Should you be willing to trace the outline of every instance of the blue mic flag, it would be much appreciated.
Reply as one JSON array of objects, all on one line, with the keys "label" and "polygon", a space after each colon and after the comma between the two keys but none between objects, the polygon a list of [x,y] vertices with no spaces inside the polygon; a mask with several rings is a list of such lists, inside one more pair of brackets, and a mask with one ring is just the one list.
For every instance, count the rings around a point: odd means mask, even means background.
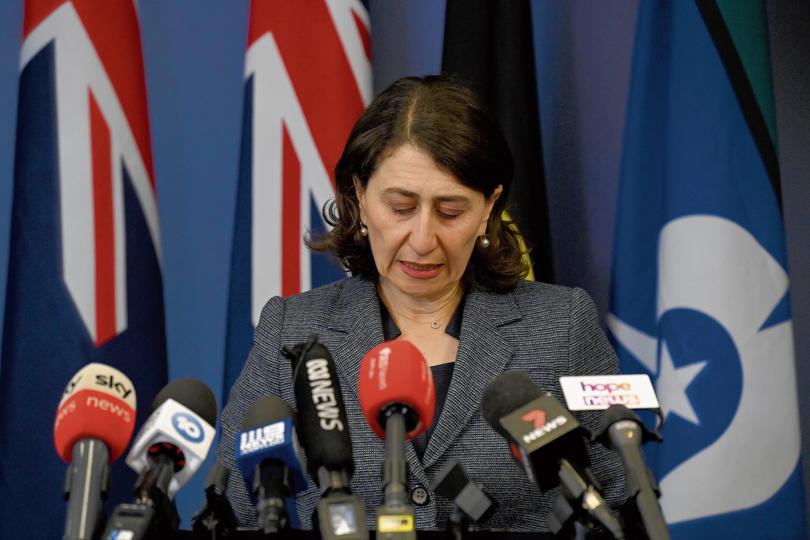
[{"label": "blue mic flag", "polygon": [[[10,250],[0,380],[0,538],[62,538],[65,524],[64,488],[66,467],[54,449],[53,422],[64,388],[78,370],[91,361],[116,367],[131,379],[139,399],[136,430],[149,413],[147,405],[166,381],[165,333],[156,202],[137,14],[131,1],[53,3],[33,0],[26,2],[26,19],[20,73]],[[121,458],[113,467],[109,503],[129,501],[136,477]]]},{"label": "blue mic flag", "polygon": [[665,416],[663,445],[648,449],[649,464],[660,481],[662,506],[674,538],[805,538],[804,501],[800,463],[800,440],[786,253],[779,199],[779,179],[764,2],[641,2],[626,123],[615,237],[611,310],[607,322],[625,372],[647,372],[653,377]]}]

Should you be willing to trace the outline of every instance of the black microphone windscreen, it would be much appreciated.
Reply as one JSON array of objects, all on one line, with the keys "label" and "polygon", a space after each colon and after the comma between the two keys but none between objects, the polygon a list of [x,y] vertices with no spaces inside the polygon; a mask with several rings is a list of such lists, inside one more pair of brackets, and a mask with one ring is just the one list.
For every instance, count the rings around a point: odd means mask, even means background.
[{"label": "black microphone windscreen", "polygon": [[437,493],[454,501],[457,507],[474,522],[481,522],[496,509],[497,503],[486,494],[483,489],[468,477],[462,465],[457,460],[451,460],[439,472],[433,487]]},{"label": "black microphone windscreen", "polygon": [[352,474],[354,470],[351,439],[336,366],[327,348],[315,340],[294,348],[298,355],[294,373],[294,390],[298,411],[298,420],[297,431],[312,472],[322,466],[331,471],[342,470]]},{"label": "black microphone windscreen", "polygon": [[216,426],[217,410],[216,400],[212,391],[206,384],[199,380],[191,378],[183,378],[172,381],[162,388],[152,402],[150,410],[150,415],[168,399],[172,399],[190,409],[211,426]]},{"label": "black microphone windscreen", "polygon": [[601,418],[601,426],[600,431],[604,431],[611,425],[622,420],[629,420],[641,424],[640,418],[638,416],[635,412],[623,405],[619,404],[614,404],[604,411]]},{"label": "black microphone windscreen", "polygon": [[483,417],[495,431],[508,438],[509,436],[505,429],[500,425],[500,419],[533,400],[538,398],[544,394],[538,386],[525,375],[518,372],[504,372],[491,382],[485,390],[482,401],[481,410]]},{"label": "black microphone windscreen", "polygon": [[251,407],[246,414],[241,427],[241,431],[245,431],[264,426],[268,424],[280,421],[286,418],[292,418],[295,424],[295,414],[290,406],[282,399],[275,396],[264,396],[256,401]]},{"label": "black microphone windscreen", "polygon": [[205,482],[205,488],[214,487],[217,493],[224,493],[227,487],[231,470],[217,462],[214,465],[210,470]]},{"label": "black microphone windscreen", "polygon": [[435,482],[435,491],[439,494],[449,499],[455,499],[462,490],[470,482],[463,468],[459,462],[455,460],[451,460],[438,472]]}]

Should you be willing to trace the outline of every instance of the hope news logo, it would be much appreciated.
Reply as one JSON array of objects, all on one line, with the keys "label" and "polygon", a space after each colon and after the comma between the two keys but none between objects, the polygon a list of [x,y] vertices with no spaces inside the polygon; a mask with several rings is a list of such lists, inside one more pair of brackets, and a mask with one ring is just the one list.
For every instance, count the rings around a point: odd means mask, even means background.
[{"label": "hope news logo", "polygon": [[641,402],[639,394],[633,391],[632,384],[628,382],[608,383],[592,383],[580,382],[583,395],[582,397],[586,406],[602,406],[607,407],[618,404],[629,406],[637,405]]}]

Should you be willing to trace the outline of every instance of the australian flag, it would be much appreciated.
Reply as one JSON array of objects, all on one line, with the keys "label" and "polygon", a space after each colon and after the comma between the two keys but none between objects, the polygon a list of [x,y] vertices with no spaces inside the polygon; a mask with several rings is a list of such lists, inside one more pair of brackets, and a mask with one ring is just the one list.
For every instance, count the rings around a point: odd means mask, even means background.
[{"label": "australian flag", "polygon": [[[118,368],[132,380],[138,397],[138,426],[147,415],[150,402],[167,378],[158,221],[137,10],[131,0],[80,1],[27,0],[20,70],[10,256],[3,334],[0,389],[0,538],[61,538],[64,527],[63,491],[66,467],[54,451],[53,422],[62,391],[76,371],[89,362],[101,362]],[[110,504],[130,499],[135,477],[120,460],[113,469]]]},{"label": "australian flag", "polygon": [[765,2],[674,1],[670,2],[641,2],[625,135],[614,255],[612,305],[608,323],[625,372],[648,372],[654,379],[665,416],[663,445],[649,450],[648,461],[660,481],[662,508],[675,538],[805,538],[799,428],[787,262],[782,221]]},{"label": "australian flag", "polygon": [[293,2],[282,0],[252,0],[245,65],[243,127],[230,283],[224,381],[224,395],[228,395],[252,344],[253,332],[264,304],[273,296],[293,294],[346,277],[336,260],[327,255],[310,253],[302,241],[308,231],[317,234],[327,231],[320,210],[334,195],[334,170],[350,131],[371,98],[370,26],[367,8],[358,0],[312,0]]}]

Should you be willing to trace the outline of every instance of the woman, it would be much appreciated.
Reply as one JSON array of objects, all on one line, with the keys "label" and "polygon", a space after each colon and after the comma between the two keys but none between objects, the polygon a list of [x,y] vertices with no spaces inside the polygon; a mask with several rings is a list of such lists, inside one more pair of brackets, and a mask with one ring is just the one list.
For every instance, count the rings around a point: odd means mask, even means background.
[{"label": "woman", "polygon": [[[616,357],[599,326],[593,303],[583,291],[524,281],[526,271],[516,234],[503,217],[512,179],[512,160],[501,130],[469,89],[450,80],[433,76],[398,80],[374,100],[355,125],[336,169],[337,199],[324,212],[334,228],[322,239],[308,241],[312,249],[329,250],[340,258],[354,277],[289,298],[272,298],[264,308],[255,336],[255,345],[235,386],[222,418],[223,436],[218,459],[235,472],[233,441],[244,414],[254,401],[267,394],[278,395],[294,406],[290,361],[280,352],[316,333],[331,352],[340,374],[354,450],[355,468],[351,489],[365,501],[369,526],[373,526],[376,508],[382,503],[381,468],[386,448],[366,424],[356,398],[359,363],[367,351],[384,340],[403,338],[420,348],[433,371],[437,385],[437,419],[425,437],[406,445],[410,490],[418,528],[445,528],[453,503],[436,495],[431,487],[438,471],[450,460],[460,460],[471,478],[482,485],[501,505],[486,527],[525,530],[546,530],[545,518],[554,492],[540,494],[512,458],[507,443],[486,424],[479,411],[485,387],[502,371],[519,371],[529,376],[539,387],[560,396],[559,376],[613,373],[616,369]],[[623,485],[620,463],[602,447],[589,447],[595,473],[609,502],[620,501]],[[254,513],[242,480],[232,477],[228,492],[242,524],[255,525]],[[313,485],[297,499],[300,519],[307,528],[319,496]]]}]

